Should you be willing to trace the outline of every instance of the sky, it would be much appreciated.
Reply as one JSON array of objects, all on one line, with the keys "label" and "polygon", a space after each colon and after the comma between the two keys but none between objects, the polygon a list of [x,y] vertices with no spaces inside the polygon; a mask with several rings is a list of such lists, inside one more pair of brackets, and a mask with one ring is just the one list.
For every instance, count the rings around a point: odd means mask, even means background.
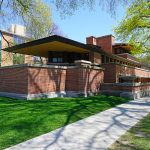
[{"label": "sky", "polygon": [[86,39],[86,37],[91,36],[95,36],[97,37],[105,35],[112,34],[114,35],[113,28],[115,26],[117,26],[118,22],[121,21],[121,20],[125,14],[125,10],[123,7],[119,7],[116,12],[116,16],[114,17],[112,17],[109,13],[104,10],[103,10],[98,6],[97,5],[93,11],[92,11],[87,8],[88,9],[82,8],[81,8],[74,12],[74,15],[69,16],[65,16],[65,18],[62,18],[59,13],[56,9],[55,6],[52,5],[51,7],[52,11],[52,18],[54,22],[58,25],[60,29],[67,37],[68,38],[84,43],[85,43]]},{"label": "sky", "polygon": [[[94,10],[92,11],[85,7],[81,8],[74,12],[74,14],[70,16],[68,15],[62,18],[60,14],[56,9],[56,6],[49,2],[51,1],[48,0],[44,0],[50,7],[52,11],[52,18],[54,23],[58,25],[59,28],[66,37],[80,42],[85,43],[86,39],[86,37],[92,36],[96,36],[97,37],[110,34],[114,35],[113,28],[115,26],[117,26],[118,22],[122,20],[122,19],[125,14],[125,8],[120,6],[120,7],[117,8],[115,17],[112,17],[107,11],[102,9],[99,5],[96,5]],[[14,24],[19,24],[20,19],[18,19],[18,22],[11,22]],[[3,29],[5,24],[0,24],[0,28]],[[116,41],[119,42],[121,41]]]}]

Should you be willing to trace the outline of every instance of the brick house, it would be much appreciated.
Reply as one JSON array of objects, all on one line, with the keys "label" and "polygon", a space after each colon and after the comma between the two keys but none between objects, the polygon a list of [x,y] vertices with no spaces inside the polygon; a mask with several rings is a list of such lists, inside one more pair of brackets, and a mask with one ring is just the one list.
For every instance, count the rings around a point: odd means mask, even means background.
[{"label": "brick house", "polygon": [[47,62],[44,64],[31,64],[31,63],[19,65],[13,65],[5,67],[0,67],[0,95],[20,98],[24,99],[28,99],[44,97],[52,97],[77,96],[84,96],[102,93],[127,97],[137,98],[143,96],[148,96],[150,92],[150,69],[139,62],[133,57],[130,53],[131,46],[125,43],[115,43],[115,39],[112,35],[108,35],[100,37],[87,37],[85,44],[66,38],[55,35],[49,37],[21,44],[3,49],[6,53],[16,53],[25,55],[30,56],[37,56],[46,58]]}]

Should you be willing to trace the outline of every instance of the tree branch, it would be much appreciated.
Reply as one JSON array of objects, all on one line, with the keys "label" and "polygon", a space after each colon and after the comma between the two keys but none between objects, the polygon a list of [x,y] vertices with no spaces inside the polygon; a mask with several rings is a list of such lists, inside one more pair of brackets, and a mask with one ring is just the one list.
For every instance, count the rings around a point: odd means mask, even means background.
[{"label": "tree branch", "polygon": [[4,0],[1,0],[0,5],[0,10],[1,12],[3,1]]},{"label": "tree branch", "polygon": [[8,45],[8,47],[10,47],[10,43],[4,36],[1,30],[0,29],[0,33],[2,37],[6,42]]}]

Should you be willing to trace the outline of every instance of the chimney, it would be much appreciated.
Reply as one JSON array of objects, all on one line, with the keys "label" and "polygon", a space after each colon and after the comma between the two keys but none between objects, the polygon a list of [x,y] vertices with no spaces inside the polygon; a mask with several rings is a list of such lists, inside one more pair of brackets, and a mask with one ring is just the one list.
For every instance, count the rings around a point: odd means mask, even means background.
[{"label": "chimney", "polygon": [[86,38],[86,43],[89,44],[93,45],[97,45],[96,37],[92,36]]},{"label": "chimney", "polygon": [[111,35],[107,35],[105,36],[97,37],[97,38],[93,36],[89,37],[86,38],[86,43],[89,44],[100,46],[103,50],[109,53],[113,53],[113,47],[112,46],[114,45],[115,41],[115,37]]},{"label": "chimney", "polygon": [[109,53],[113,53],[113,47],[112,46],[114,45],[115,41],[115,37],[111,35],[105,35],[107,36],[98,37],[97,40],[97,45],[99,46],[105,51]]}]

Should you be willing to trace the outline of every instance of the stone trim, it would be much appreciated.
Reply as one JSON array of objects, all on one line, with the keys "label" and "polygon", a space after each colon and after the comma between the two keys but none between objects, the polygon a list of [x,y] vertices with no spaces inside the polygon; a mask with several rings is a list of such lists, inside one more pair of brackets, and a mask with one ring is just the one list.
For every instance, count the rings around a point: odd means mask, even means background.
[{"label": "stone trim", "polygon": [[31,94],[24,94],[12,93],[4,92],[0,92],[0,96],[3,96],[13,98],[25,100],[41,99],[45,98],[49,98],[62,97],[82,97],[93,96],[94,94],[90,91],[86,92],[82,91],[63,91],[59,92],[53,92],[47,93]]},{"label": "stone trim", "polygon": [[106,90],[101,91],[101,94],[112,95],[118,96],[126,98],[130,98],[136,100],[134,99],[138,99],[142,97],[149,96],[150,98],[150,90],[139,91],[135,92],[121,91],[117,90],[119,91],[109,90],[110,91]]},{"label": "stone trim", "polygon": [[45,98],[50,98],[59,97],[63,97],[67,94],[63,91],[61,92],[55,92],[47,93],[33,94],[24,94],[12,93],[4,92],[0,92],[0,96],[4,96],[7,97],[20,99],[25,100],[39,99],[42,98],[40,99]]},{"label": "stone trim", "polygon": [[31,94],[24,94],[12,93],[4,92],[0,92],[0,96],[3,96],[13,98],[25,100],[41,99],[45,98],[49,98],[62,97],[86,97],[90,95],[90,96],[95,95],[92,92],[88,91],[89,92],[79,91],[63,91],[59,92],[53,92],[47,93]]},{"label": "stone trim", "polygon": [[98,70],[104,70],[104,68],[97,66],[91,66],[93,65],[89,66],[75,66],[77,65],[71,66],[64,66],[50,65],[39,65],[25,64],[19,64],[21,65],[16,65],[8,66],[0,67],[0,69],[4,69],[15,68],[20,68],[24,67],[28,68],[26,67],[31,68],[41,68],[56,69],[65,69],[63,70],[69,69],[80,68],[84,68]]},{"label": "stone trim", "polygon": [[145,71],[148,72],[150,72],[150,70],[142,68],[135,67],[123,64],[121,64],[114,62],[111,62],[107,63],[102,63],[105,64],[111,64],[123,66],[130,68],[132,68]]},{"label": "stone trim", "polygon": [[149,81],[148,83],[129,83],[125,82],[127,83],[103,83],[103,85],[109,85],[122,86],[133,86],[131,87],[141,86],[150,85]]},{"label": "stone trim", "polygon": [[4,92],[0,92],[0,96],[4,96],[7,97],[20,99],[25,100],[27,100],[27,94],[23,94],[13,93]]},{"label": "stone trim", "polygon": [[125,82],[127,83],[114,83],[114,85],[119,86],[134,86],[132,87],[141,86],[150,85],[150,83],[129,83]]}]

